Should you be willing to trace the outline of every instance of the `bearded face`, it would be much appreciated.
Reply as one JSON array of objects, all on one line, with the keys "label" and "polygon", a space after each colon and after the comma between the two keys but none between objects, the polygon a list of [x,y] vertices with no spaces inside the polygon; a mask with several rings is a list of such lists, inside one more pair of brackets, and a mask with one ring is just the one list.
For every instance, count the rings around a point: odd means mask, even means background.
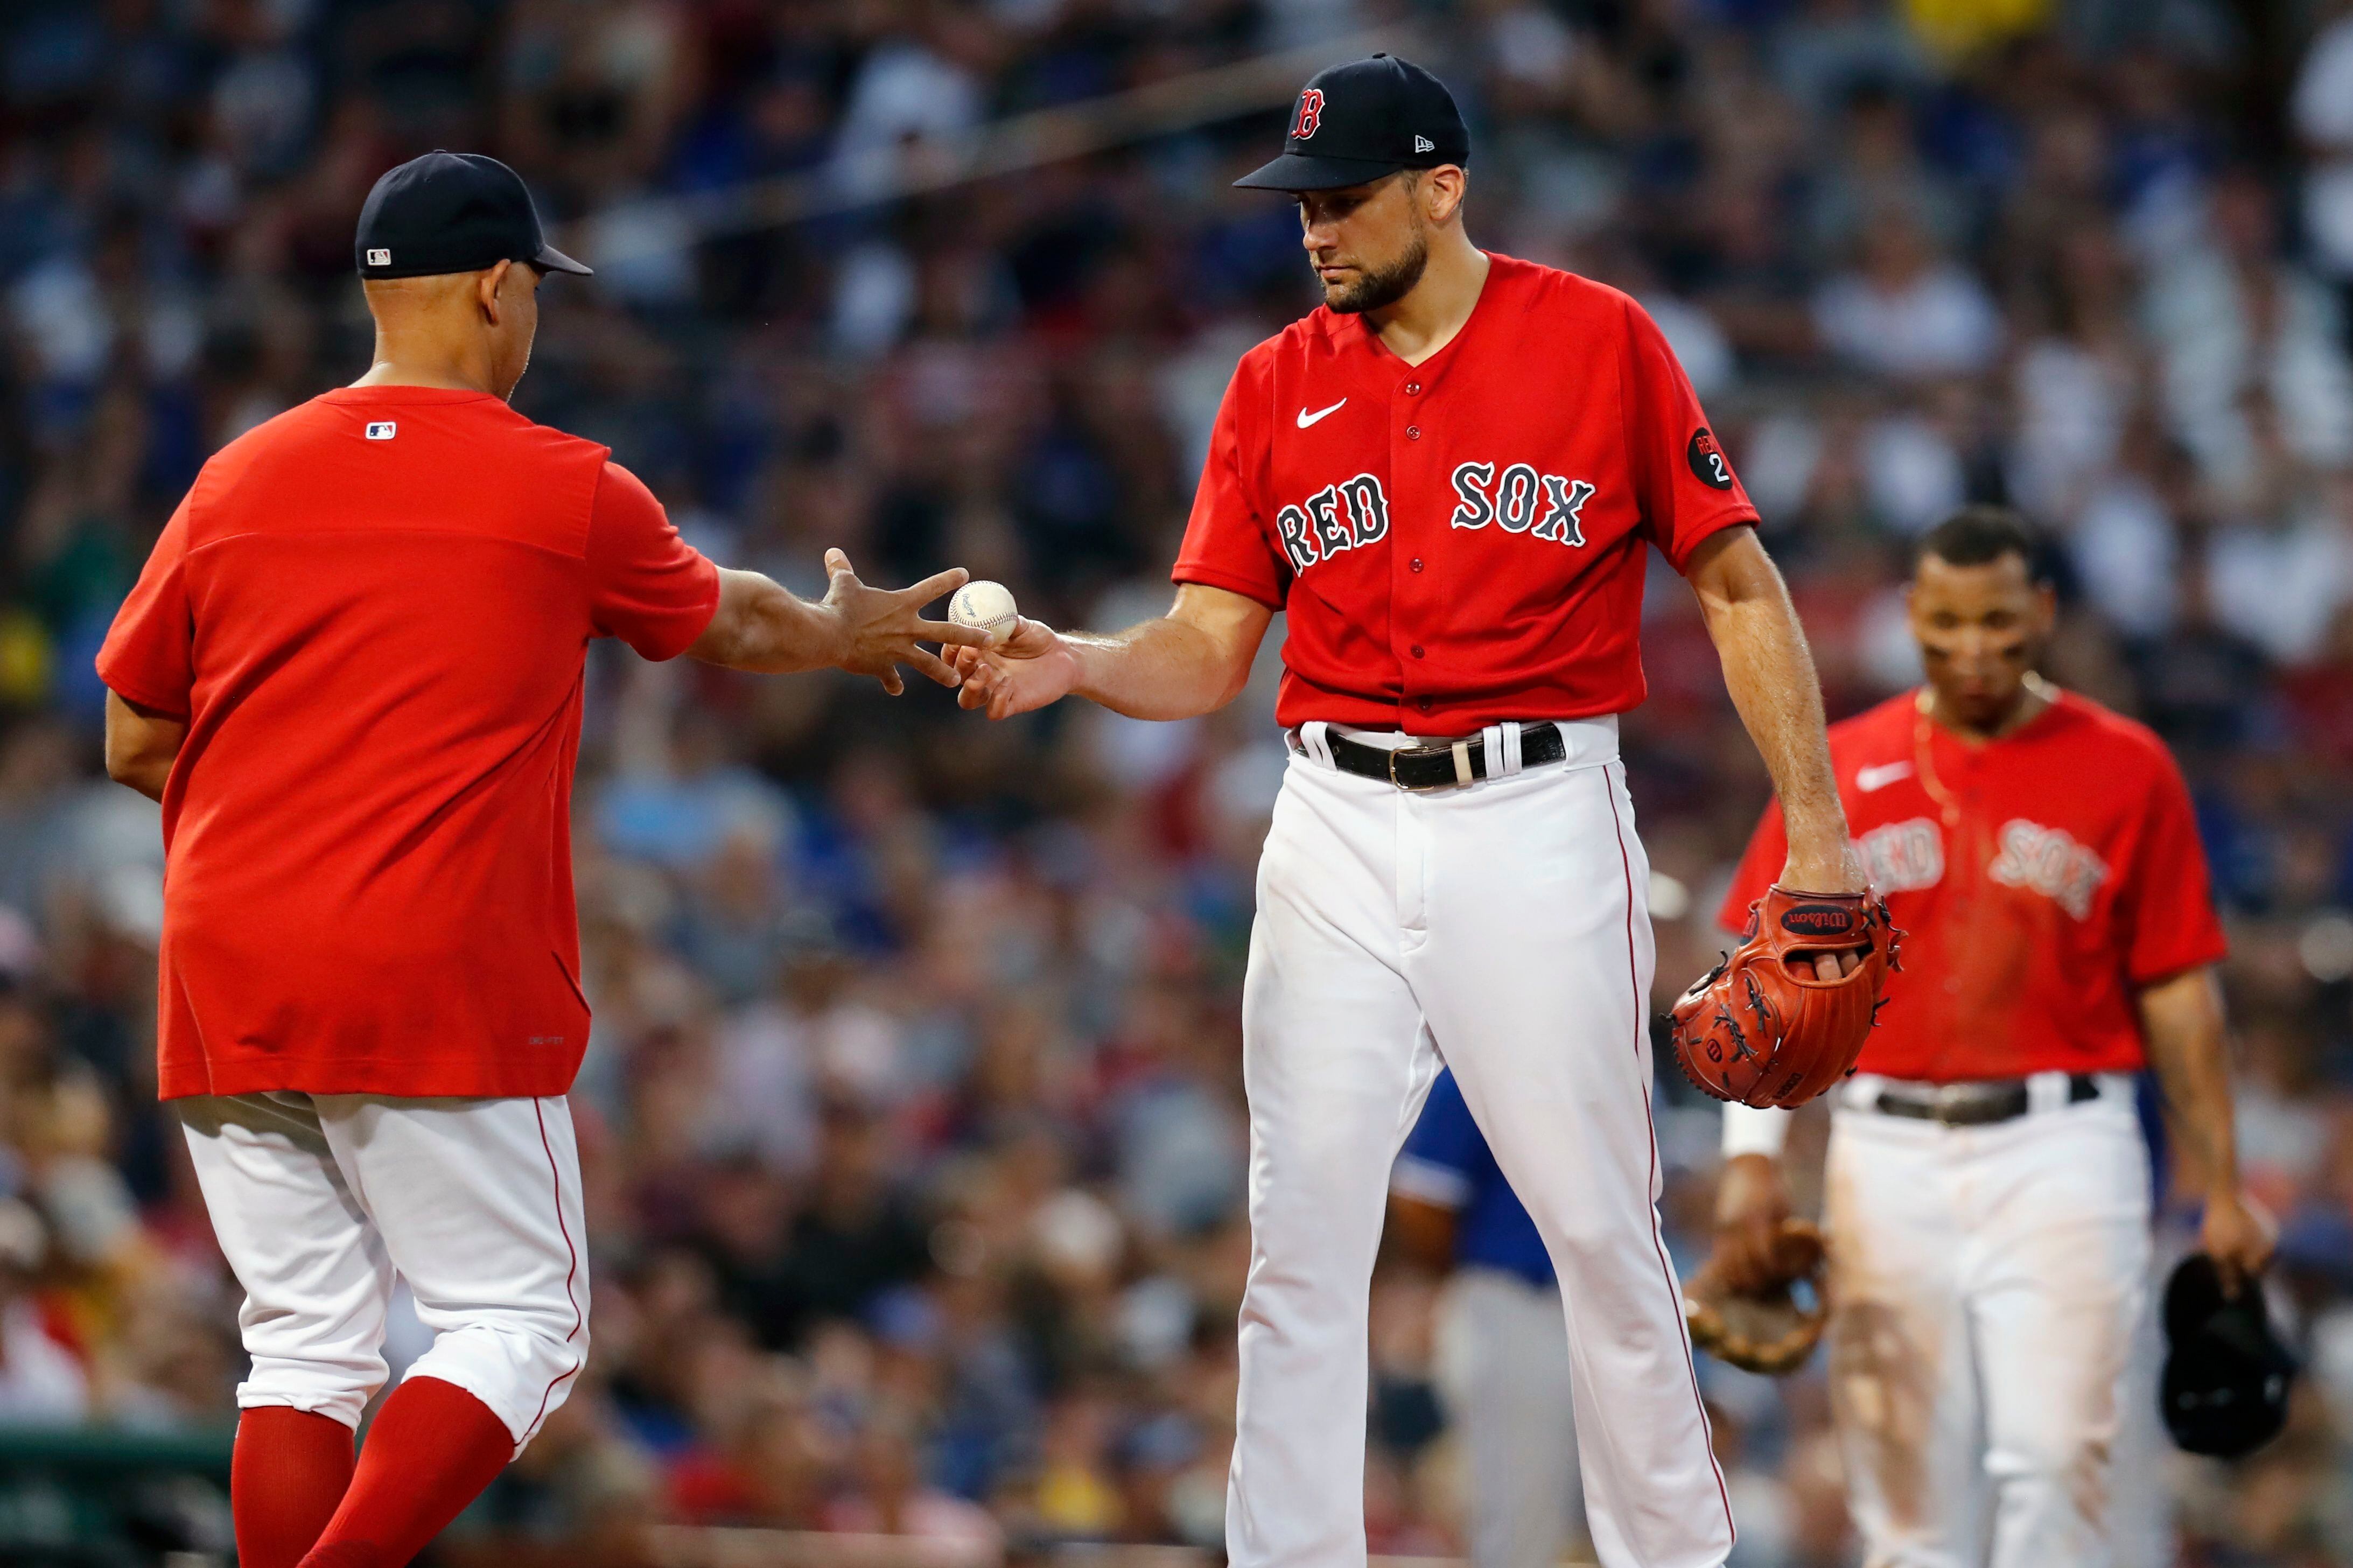
[{"label": "bearded face", "polygon": [[1369,265],[1346,281],[1325,284],[1325,304],[1337,313],[1355,313],[1380,310],[1400,300],[1418,284],[1428,263],[1429,250],[1426,232],[1417,224],[1404,250],[1383,264]]},{"label": "bearded face", "polygon": [[1402,171],[1362,185],[1329,191],[1302,193],[1299,205],[1309,262],[1323,287],[1326,307],[1342,314],[1379,310],[1403,299],[1421,279],[1430,257],[1429,229],[1417,197],[1420,172]]}]

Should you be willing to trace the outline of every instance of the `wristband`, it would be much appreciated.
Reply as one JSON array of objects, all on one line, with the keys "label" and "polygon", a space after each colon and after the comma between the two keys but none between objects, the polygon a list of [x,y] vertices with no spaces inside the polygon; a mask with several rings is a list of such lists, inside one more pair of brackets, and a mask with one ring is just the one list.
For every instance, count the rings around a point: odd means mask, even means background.
[{"label": "wristband", "polygon": [[1726,1160],[1742,1154],[1761,1154],[1778,1159],[1784,1150],[1793,1113],[1784,1109],[1753,1107],[1736,1102],[1727,1102],[1724,1108],[1722,1154]]}]

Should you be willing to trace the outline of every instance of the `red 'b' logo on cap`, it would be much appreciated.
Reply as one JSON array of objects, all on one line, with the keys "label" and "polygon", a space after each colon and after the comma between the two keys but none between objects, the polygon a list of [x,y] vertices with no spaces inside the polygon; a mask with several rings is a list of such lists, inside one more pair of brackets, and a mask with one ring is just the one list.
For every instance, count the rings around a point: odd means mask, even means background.
[{"label": "red 'b' logo on cap", "polygon": [[1324,100],[1324,91],[1310,87],[1301,93],[1295,122],[1291,133],[1293,140],[1305,140],[1313,137],[1319,128]]}]

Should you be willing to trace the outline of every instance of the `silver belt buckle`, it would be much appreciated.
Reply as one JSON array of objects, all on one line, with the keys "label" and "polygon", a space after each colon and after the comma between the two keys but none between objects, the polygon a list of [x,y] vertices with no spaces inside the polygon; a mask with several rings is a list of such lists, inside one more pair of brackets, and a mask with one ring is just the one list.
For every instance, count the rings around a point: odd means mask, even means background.
[{"label": "silver belt buckle", "polygon": [[[2024,1085],[2007,1082],[1996,1084],[1975,1080],[1961,1080],[1937,1086],[1931,1100],[1936,1122],[1945,1127],[1991,1125],[2015,1117],[1988,1115],[1999,1100],[2007,1101],[2011,1089]],[[2030,1089],[2023,1110],[2017,1114],[2031,1114],[2033,1109]]]},{"label": "silver belt buckle", "polygon": [[1448,754],[1452,748],[1426,746],[1391,749],[1388,752],[1388,770],[1390,783],[1396,787],[1409,793],[1432,793],[1459,786],[1460,780],[1451,779],[1429,784],[1409,784],[1399,780],[1397,774],[1397,763],[1400,756],[1431,757]]}]

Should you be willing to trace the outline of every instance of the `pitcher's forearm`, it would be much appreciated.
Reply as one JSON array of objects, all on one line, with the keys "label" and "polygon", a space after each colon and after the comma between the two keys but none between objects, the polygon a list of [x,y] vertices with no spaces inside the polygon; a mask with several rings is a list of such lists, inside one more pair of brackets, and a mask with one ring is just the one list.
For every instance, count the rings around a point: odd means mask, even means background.
[{"label": "pitcher's forearm", "polygon": [[1127,717],[1160,721],[1190,718],[1219,709],[1237,696],[1249,679],[1249,663],[1198,627],[1163,616],[1111,636],[1065,632],[1060,637],[1078,666],[1073,692]]},{"label": "pitcher's forearm", "polygon": [[1180,585],[1169,613],[1112,634],[1059,633],[1039,622],[1021,618],[1010,635],[984,652],[959,649],[955,659],[965,680],[957,701],[967,710],[985,707],[994,720],[1030,712],[1074,694],[1131,718],[1164,721],[1195,717],[1223,706],[1242,691],[1274,609],[1269,605],[1224,589],[1187,582]]},{"label": "pitcher's forearm", "polygon": [[1842,851],[1848,837],[1848,825],[1828,753],[1819,679],[1792,606],[1783,594],[1727,605],[1711,618],[1729,693],[1774,782],[1794,854],[1833,857]]},{"label": "pitcher's forearm", "polygon": [[1833,891],[1854,878],[1847,824],[1829,756],[1819,679],[1799,622],[1782,578],[1750,529],[1728,530],[1702,545],[1688,572],[1721,661],[1728,692],[1772,778],[1785,816],[1793,875],[1825,883],[1810,890]]}]

